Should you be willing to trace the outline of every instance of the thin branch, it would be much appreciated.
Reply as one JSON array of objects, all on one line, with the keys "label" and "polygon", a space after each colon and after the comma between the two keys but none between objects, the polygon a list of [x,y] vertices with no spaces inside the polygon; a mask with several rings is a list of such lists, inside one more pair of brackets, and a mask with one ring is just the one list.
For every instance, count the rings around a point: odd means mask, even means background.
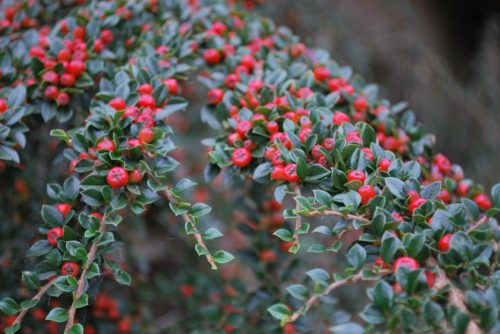
[{"label": "thin branch", "polygon": [[436,259],[431,257],[427,262],[428,265],[436,267],[437,273],[434,288],[438,291],[446,287],[446,286],[450,286],[450,290],[448,295],[448,299],[450,303],[454,305],[463,313],[469,315],[470,320],[467,327],[466,334],[484,334],[484,331],[480,328],[476,322],[470,315],[467,309],[465,302],[465,296],[462,291],[454,286],[447,276],[443,269],[439,265]]},{"label": "thin branch", "polygon": [[486,214],[485,216],[481,218],[481,219],[474,223],[468,228],[466,232],[468,233],[474,230],[481,225],[486,224],[489,220],[489,218]]},{"label": "thin branch", "polygon": [[356,220],[360,221],[364,223],[368,223],[372,222],[369,219],[359,215],[349,214],[345,214],[339,211],[331,210],[313,210],[315,211],[310,211],[306,213],[301,213],[302,215],[313,216],[322,216],[320,215],[329,216],[334,216],[339,217],[350,220]]},{"label": "thin branch", "polygon": [[[297,214],[296,219],[295,227],[293,235],[293,246],[295,246],[295,247],[299,246],[299,233],[302,229],[302,216],[299,214]],[[301,196],[301,192],[299,184],[295,184],[293,189],[296,195],[297,196]],[[299,210],[300,208],[299,202],[297,200],[296,206],[296,210]]]},{"label": "thin branch", "polygon": [[68,319],[64,330],[64,334],[68,333],[73,325],[76,312],[76,304],[83,294],[85,286],[87,273],[96,256],[98,245],[105,231],[106,225],[106,215],[100,220],[99,232],[99,236],[94,239],[91,245],[90,251],[89,251],[85,265],[82,271],[79,279],[77,283],[77,289],[73,297],[72,303],[68,311]]},{"label": "thin branch", "polygon": [[[31,300],[34,300],[38,303],[52,285],[54,284],[55,280],[52,279],[39,289],[39,291],[35,294]],[[29,308],[22,308],[12,325],[13,326],[17,324],[20,324],[25,316],[29,310]]]},{"label": "thin branch", "polygon": [[[215,270],[217,267],[216,263],[213,257],[210,253],[205,243],[201,234],[197,228],[193,223],[191,219],[187,213],[184,213],[181,215],[185,223],[192,222],[192,230],[197,243],[199,244],[203,251],[207,260],[211,266],[211,269]],[[167,188],[164,193],[169,201],[175,204],[179,204],[180,201],[175,197],[171,190]]]},{"label": "thin branch", "polygon": [[[292,314],[288,320],[288,322],[292,322],[296,321],[299,317],[309,310],[316,301],[320,298],[329,294],[333,291],[345,285],[355,283],[363,279],[362,272],[360,272],[349,278],[344,279],[336,281],[331,284],[321,293],[315,294],[308,299],[305,304]],[[382,270],[377,273],[384,276],[393,272],[389,270]]]}]

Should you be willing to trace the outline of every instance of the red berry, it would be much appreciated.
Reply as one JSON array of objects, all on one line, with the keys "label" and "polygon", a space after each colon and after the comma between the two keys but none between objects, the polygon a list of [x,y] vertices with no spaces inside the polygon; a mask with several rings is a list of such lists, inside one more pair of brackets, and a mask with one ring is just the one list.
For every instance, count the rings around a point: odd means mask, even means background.
[{"label": "red berry", "polygon": [[491,208],[492,206],[491,200],[489,198],[486,194],[482,193],[481,193],[477,195],[476,195],[473,200],[479,207],[479,208],[483,210],[487,210]]},{"label": "red berry", "polygon": [[148,107],[153,109],[156,107],[156,103],[155,100],[152,95],[146,94],[140,96],[138,101],[137,104],[138,107],[144,107],[144,108]]},{"label": "red berry", "polygon": [[340,112],[335,112],[333,116],[333,123],[339,125],[343,124],[345,122],[350,122],[350,118],[347,114]]},{"label": "red berry", "polygon": [[381,171],[387,172],[392,162],[390,159],[383,159],[379,161],[378,166],[379,167]]},{"label": "red berry", "polygon": [[368,107],[368,103],[365,97],[363,96],[358,96],[353,102],[353,104],[357,112],[361,112],[365,111]]},{"label": "red berry", "polygon": [[101,31],[101,38],[103,42],[108,44],[112,42],[114,37],[112,31],[108,29],[105,29]]},{"label": "red berry", "polygon": [[330,72],[328,68],[326,67],[317,67],[314,71],[314,75],[317,81],[323,81],[329,78],[330,76]]},{"label": "red berry", "polygon": [[124,186],[128,183],[129,179],[129,176],[127,172],[124,168],[120,167],[114,167],[108,172],[107,177],[107,183],[113,188],[119,188]]},{"label": "red berry", "polygon": [[151,85],[147,83],[140,85],[137,90],[140,94],[147,94],[151,95],[153,93],[153,89]]},{"label": "red berry", "polygon": [[366,177],[364,172],[360,170],[352,170],[348,172],[347,176],[347,180],[348,182],[355,181],[359,181],[362,183],[364,183]]},{"label": "red berry", "polygon": [[451,198],[450,199],[450,194],[447,189],[442,189],[438,195],[437,197],[443,201],[443,202],[448,203],[449,203]]},{"label": "red berry", "polygon": [[85,27],[79,26],[75,27],[75,28],[73,32],[75,40],[76,39],[83,39],[85,36],[86,30],[85,32]]},{"label": "red berry", "polygon": [[46,87],[44,93],[45,97],[49,99],[54,100],[58,97],[59,93],[58,89],[55,85],[51,85]]},{"label": "red berry", "polygon": [[205,60],[208,64],[216,64],[220,62],[221,58],[219,51],[213,48],[209,49],[208,49],[204,52],[203,56]]},{"label": "red berry", "polygon": [[250,164],[252,159],[251,154],[249,150],[245,148],[238,148],[233,151],[232,156],[232,160],[233,164],[240,168],[244,168]]},{"label": "red berry", "polygon": [[93,212],[89,215],[96,217],[98,220],[102,220],[103,216],[99,213],[97,212]]},{"label": "red berry", "polygon": [[64,203],[60,203],[55,206],[56,210],[60,212],[60,214],[64,217],[66,217],[70,211],[72,207],[70,204]]},{"label": "red berry", "polygon": [[438,168],[440,172],[444,174],[448,174],[450,172],[451,168],[451,164],[448,158],[446,157],[442,154],[437,154],[434,158],[434,163]]},{"label": "red berry", "polygon": [[241,120],[243,121],[239,121],[236,128],[236,132],[243,138],[245,138],[248,132],[251,130],[252,126],[253,126],[251,122],[247,120]]},{"label": "red berry", "polygon": [[284,167],[279,165],[274,167],[271,174],[271,178],[276,181],[284,181],[285,179],[284,171]]},{"label": "red berry", "polygon": [[173,95],[177,95],[179,92],[179,85],[177,80],[173,78],[168,78],[170,79],[166,79],[163,81],[166,86],[167,86],[169,93],[169,94]]},{"label": "red berry", "polygon": [[8,108],[7,102],[3,99],[0,99],[0,113],[1,113],[5,112]]},{"label": "red berry", "polygon": [[401,266],[407,267],[408,268],[412,270],[415,270],[419,268],[419,264],[418,263],[414,258],[406,256],[405,256],[398,258],[394,263],[394,271],[398,271],[396,270]]},{"label": "red berry", "polygon": [[69,61],[71,58],[71,52],[67,49],[61,49],[58,53],[57,57],[58,61],[62,62],[67,61]]},{"label": "red berry", "polygon": [[335,140],[332,138],[325,138],[322,143],[322,146],[329,151],[333,150],[333,149],[335,145]]},{"label": "red berry", "polygon": [[76,80],[74,75],[69,73],[63,73],[61,76],[60,81],[61,85],[68,87],[74,85],[75,81]]},{"label": "red berry", "polygon": [[139,133],[138,138],[142,143],[146,143],[147,144],[152,142],[153,141],[155,136],[153,131],[150,128],[146,127],[142,129],[141,129]]},{"label": "red berry", "polygon": [[271,121],[267,123],[266,126],[267,131],[271,134],[273,134],[279,131],[279,127],[278,123],[274,121]]},{"label": "red berry", "polygon": [[425,270],[424,275],[425,273],[427,284],[430,288],[433,288],[435,283],[435,277],[434,273],[429,270]]},{"label": "red berry", "polygon": [[69,261],[63,264],[61,268],[61,274],[64,275],[70,275],[74,277],[76,277],[80,272],[80,267],[77,263]]},{"label": "red berry", "polygon": [[284,172],[284,179],[289,182],[297,182],[299,181],[299,177],[296,171],[296,164],[292,163],[285,165],[284,169],[283,174]]},{"label": "red berry", "polygon": [[56,100],[58,105],[61,106],[65,106],[69,104],[70,102],[70,97],[66,92],[63,92],[59,93]]},{"label": "red berry", "polygon": [[140,183],[143,177],[143,175],[140,170],[135,169],[131,171],[129,175],[129,183],[136,184],[136,183]]},{"label": "red berry", "polygon": [[361,197],[361,204],[363,204],[363,205],[367,203],[373,198],[376,196],[376,193],[374,188],[370,185],[364,185],[358,189],[358,192]]},{"label": "red berry", "polygon": [[408,207],[411,214],[413,214],[414,211],[421,206],[426,202],[426,199],[424,198],[415,198],[410,201],[409,207]]},{"label": "red berry", "polygon": [[123,110],[126,108],[126,104],[124,100],[122,98],[116,97],[115,97],[108,103],[109,105],[110,106],[116,110],[121,111],[119,110]]},{"label": "red berry", "polygon": [[231,73],[227,75],[224,82],[225,86],[230,89],[234,89],[239,80],[239,78],[237,74]]},{"label": "red berry", "polygon": [[114,142],[110,139],[106,137],[105,137],[96,145],[96,149],[102,151],[113,151],[115,150],[115,146]]},{"label": "red berry", "polygon": [[73,60],[69,63],[67,71],[72,74],[76,77],[79,77],[85,70],[85,64],[83,61],[79,60]]},{"label": "red berry", "polygon": [[439,250],[443,252],[447,252],[450,249],[451,241],[453,234],[449,233],[444,235],[440,238],[438,246]]},{"label": "red berry", "polygon": [[224,92],[220,89],[210,89],[208,93],[208,100],[209,104],[214,105],[216,105],[222,102],[224,96]]},{"label": "red berry", "polygon": [[55,246],[57,245],[57,240],[63,236],[64,232],[63,233],[63,228],[59,227],[55,227],[51,229],[50,229],[47,235],[47,240],[50,245]]},{"label": "red berry", "polygon": [[58,74],[54,71],[49,71],[45,73],[44,73],[42,77],[42,81],[54,84],[56,84],[59,82],[59,78]]}]

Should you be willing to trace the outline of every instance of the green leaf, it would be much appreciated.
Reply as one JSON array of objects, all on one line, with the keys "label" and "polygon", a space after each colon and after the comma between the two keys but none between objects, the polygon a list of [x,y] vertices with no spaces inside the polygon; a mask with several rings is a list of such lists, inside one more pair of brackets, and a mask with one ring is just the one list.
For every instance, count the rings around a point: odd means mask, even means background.
[{"label": "green leaf", "polygon": [[200,217],[207,214],[211,211],[211,207],[209,205],[202,203],[197,203],[193,205],[190,211],[190,214],[195,217]]},{"label": "green leaf", "polygon": [[208,229],[207,229],[203,235],[203,239],[210,240],[223,236],[223,234],[216,228],[212,227]]},{"label": "green leaf", "polygon": [[423,308],[423,314],[424,318],[427,323],[428,324],[432,326],[439,326],[443,320],[444,318],[444,312],[440,305],[430,300],[425,303],[425,304]]},{"label": "green leaf", "polygon": [[392,287],[386,281],[382,280],[373,288],[372,294],[374,303],[380,310],[385,311],[389,311],[393,304],[393,300],[394,294]]},{"label": "green leaf", "polygon": [[84,334],[84,329],[82,325],[80,324],[74,324],[69,331],[68,334]]},{"label": "green leaf", "polygon": [[229,262],[234,259],[234,256],[226,251],[220,250],[213,255],[213,260],[214,258],[215,262],[222,264]]},{"label": "green leaf", "polygon": [[267,310],[274,318],[278,320],[282,320],[291,316],[291,312],[287,306],[283,304],[275,304],[270,307]]},{"label": "green leaf", "polygon": [[20,310],[20,306],[19,305],[14,299],[10,298],[6,298],[0,301],[0,311],[1,311],[6,314],[9,315],[17,314]]},{"label": "green leaf", "polygon": [[47,240],[39,240],[32,245],[28,251],[27,254],[28,257],[36,257],[47,254],[49,252],[54,248],[49,244]]},{"label": "green leaf", "polygon": [[64,221],[63,217],[60,212],[53,207],[48,205],[44,205],[43,204],[41,213],[43,221],[50,225],[51,227],[62,226]]},{"label": "green leaf", "polygon": [[65,142],[69,143],[71,139],[64,130],[60,129],[54,129],[50,131],[50,136],[57,138]]},{"label": "green leaf", "polygon": [[287,289],[288,293],[293,297],[300,300],[304,300],[306,299],[308,295],[308,291],[307,290],[303,285],[299,284],[294,284],[287,287]]},{"label": "green leaf", "polygon": [[346,253],[347,257],[348,263],[356,269],[356,270],[360,268],[364,265],[366,258],[366,251],[363,247],[358,244],[356,244]]},{"label": "green leaf", "polygon": [[355,323],[346,323],[348,324],[343,324],[334,326],[330,328],[330,331],[334,334],[361,334],[365,333],[365,332],[364,328],[360,325]]},{"label": "green leaf", "polygon": [[64,322],[68,320],[68,314],[66,310],[62,308],[58,307],[51,310],[46,317],[45,321],[46,320],[53,321],[59,323],[60,323]]},{"label": "green leaf", "polygon": [[81,297],[76,301],[75,306],[77,309],[80,308],[87,306],[89,304],[88,301],[88,295],[87,293],[83,293]]},{"label": "green leaf", "polygon": [[325,191],[317,189],[314,189],[313,191],[316,202],[320,203],[319,204],[328,208],[330,208],[332,204],[332,196],[328,193]]},{"label": "green leaf", "polygon": [[324,270],[319,268],[315,268],[307,272],[306,275],[316,282],[321,282],[326,284],[330,279],[330,275]]},{"label": "green leaf", "polygon": [[404,182],[397,178],[393,177],[387,177],[389,178],[385,178],[385,181],[386,185],[391,193],[397,198],[405,198],[406,196],[405,188],[404,186]]},{"label": "green leaf", "polygon": [[126,271],[120,270],[115,270],[117,271],[113,271],[113,276],[116,282],[120,284],[129,286],[131,283],[131,277]]},{"label": "green leaf", "polygon": [[24,271],[22,274],[22,279],[23,281],[29,288],[34,289],[38,289],[40,286],[40,282],[38,276],[35,272],[31,271]]},{"label": "green leaf", "polygon": [[276,230],[273,234],[282,240],[286,242],[292,241],[293,239],[293,234],[288,230],[284,228],[279,228],[281,229]]},{"label": "green leaf", "polygon": [[421,198],[431,199],[435,199],[441,190],[441,181],[436,181],[423,187],[420,193]]}]

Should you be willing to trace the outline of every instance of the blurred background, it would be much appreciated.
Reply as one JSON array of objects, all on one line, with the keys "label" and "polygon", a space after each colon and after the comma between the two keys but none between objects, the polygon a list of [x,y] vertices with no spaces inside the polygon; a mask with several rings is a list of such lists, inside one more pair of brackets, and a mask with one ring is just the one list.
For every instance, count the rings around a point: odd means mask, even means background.
[{"label": "blurred background", "polygon": [[418,117],[430,131],[437,135],[437,146],[439,150],[464,167],[465,175],[482,183],[488,188],[493,185],[500,169],[500,0],[463,1],[441,0],[409,0],[405,1],[391,0],[274,0],[263,1],[259,11],[274,19],[277,24],[288,26],[309,45],[328,50],[334,59],[343,65],[350,65],[368,81],[380,84],[383,94],[393,102],[408,101]]}]

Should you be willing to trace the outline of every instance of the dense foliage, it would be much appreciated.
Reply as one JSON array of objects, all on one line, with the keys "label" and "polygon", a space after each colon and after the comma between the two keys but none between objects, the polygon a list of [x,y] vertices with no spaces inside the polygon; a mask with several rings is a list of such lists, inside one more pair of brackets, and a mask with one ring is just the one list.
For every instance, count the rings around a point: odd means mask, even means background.
[{"label": "dense foliage", "polygon": [[[253,2],[216,1],[144,0],[111,2],[93,1],[86,3],[2,2],[1,34],[0,149],[4,173],[16,173],[16,166],[36,164],[36,152],[23,155],[23,147],[31,147],[31,130],[43,129],[61,141],[57,162],[65,167],[57,176],[66,180],[46,184],[48,204],[41,206],[42,224],[36,224],[40,235],[29,246],[30,269],[22,272],[22,291],[10,273],[2,281],[0,309],[7,315],[2,322],[7,334],[27,328],[57,333],[156,332],[166,331],[191,332],[322,332],[328,327],[334,333],[393,332],[418,333],[484,333],[497,331],[500,279],[498,268],[498,223],[494,217],[500,210],[500,184],[489,192],[463,176],[462,169],[434,149],[434,137],[425,130],[405,103],[392,104],[378,95],[377,85],[367,84],[348,67],[338,65],[325,51],[309,49],[292,32],[248,11]],[[204,273],[187,270],[179,290],[156,280],[166,298],[179,293],[187,300],[185,311],[194,322],[167,328],[149,319],[148,311],[136,311],[135,321],[119,312],[116,299],[97,291],[104,277],[128,286],[133,281],[119,252],[130,249],[126,237],[129,221],[142,217],[145,224],[164,211],[161,202],[184,223],[184,232],[194,238],[196,253],[206,259],[213,270],[222,265],[222,278],[204,279]],[[211,251],[207,241],[223,235],[215,226],[200,229],[200,218],[210,213],[210,206],[187,199],[197,185],[177,171],[188,163],[175,153],[175,144],[188,135],[201,139],[193,130],[183,131],[176,113],[187,108],[193,79],[209,88],[200,119],[212,128],[213,138],[203,138],[209,160],[203,174],[216,195],[229,203],[240,225],[238,234],[229,226],[223,227],[238,256],[223,250]],[[364,311],[351,321],[328,297],[336,289],[362,281],[371,281]],[[319,299],[325,304],[326,315],[308,312]],[[4,216],[20,209],[6,195]],[[2,229],[2,233],[28,239],[19,229]],[[222,193],[216,176],[222,172],[228,194]],[[236,274],[223,272],[236,261],[241,268]],[[313,257],[320,257],[323,267],[310,268]],[[216,295],[207,293],[220,280],[224,281]],[[345,255],[346,261],[339,266],[335,253]],[[127,307],[133,309],[137,301],[130,297]],[[306,253],[292,260],[287,253]],[[263,316],[265,308],[277,323]],[[40,302],[50,296],[48,308]]]}]

